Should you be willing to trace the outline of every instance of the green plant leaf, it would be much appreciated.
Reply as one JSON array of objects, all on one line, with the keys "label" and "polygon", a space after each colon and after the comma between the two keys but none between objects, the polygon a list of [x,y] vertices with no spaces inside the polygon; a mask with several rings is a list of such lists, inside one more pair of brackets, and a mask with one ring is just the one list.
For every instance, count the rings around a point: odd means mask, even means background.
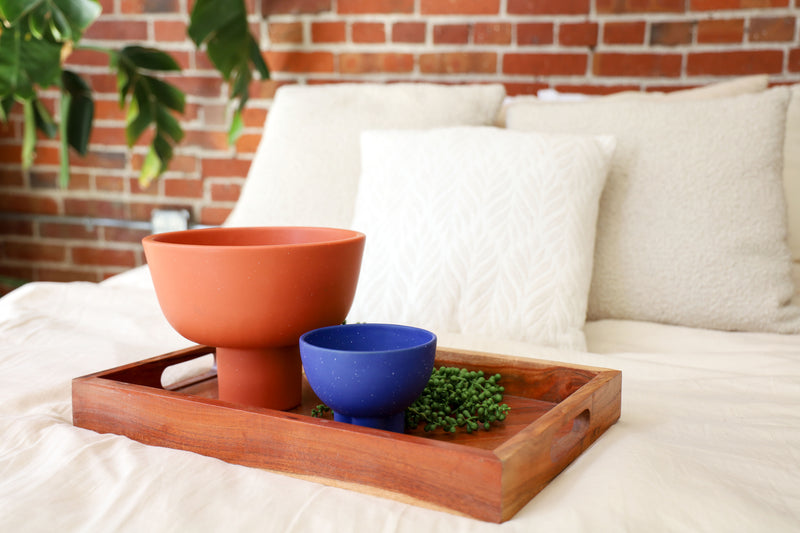
[{"label": "green plant leaf", "polygon": [[83,33],[97,18],[101,14],[102,8],[97,0],[48,0],[48,4],[50,4],[55,17],[57,12],[66,21],[75,40],[77,40]]},{"label": "green plant leaf", "polygon": [[126,140],[129,147],[133,146],[146,129],[153,123],[155,116],[154,105],[146,82],[140,79],[134,86],[132,99],[129,108],[126,127]]},{"label": "green plant leaf", "polygon": [[32,100],[28,99],[22,100],[24,116],[23,145],[22,148],[22,168],[28,170],[32,164],[34,157],[36,134],[35,114]]},{"label": "green plant leaf", "polygon": [[149,84],[149,89],[160,104],[181,113],[185,110],[185,97],[184,93],[172,85],[157,78],[151,77],[146,77]]},{"label": "green plant leaf", "polygon": [[228,132],[227,141],[229,145],[233,145],[236,141],[241,135],[243,130],[243,123],[241,111],[237,108],[234,112],[232,120]]},{"label": "green plant leaf", "polygon": [[158,106],[156,113],[156,123],[159,134],[163,134],[178,142],[183,139],[184,133],[178,121],[163,106]]},{"label": "green plant leaf", "polygon": [[162,173],[162,161],[158,156],[153,146],[151,146],[144,160],[139,177],[139,182],[142,188],[147,188],[154,179]]},{"label": "green plant leaf", "polygon": [[3,122],[7,121],[8,114],[9,114],[15,102],[13,96],[9,95],[0,100],[0,118]]},{"label": "green plant leaf", "polygon": [[61,45],[44,39],[28,39],[20,38],[18,51],[19,57],[17,87],[24,86],[24,81],[29,85],[35,84],[43,87],[48,87],[60,82],[61,66]]},{"label": "green plant leaf", "polygon": [[227,1],[209,0],[196,0],[193,8],[187,33],[194,43],[199,47],[223,27],[236,20],[241,19],[246,20],[246,12],[244,2],[240,0]]},{"label": "green plant leaf", "polygon": [[14,93],[18,82],[20,70],[19,61],[20,61],[19,50],[19,34],[15,28],[5,28],[0,33],[0,93],[4,98]]},{"label": "green plant leaf", "polygon": [[126,61],[137,68],[156,71],[180,71],[180,67],[173,57],[166,53],[156,49],[134,45],[128,46],[119,51],[119,59]]},{"label": "green plant leaf", "polygon": [[69,166],[69,149],[67,125],[69,119],[72,97],[69,92],[65,91],[61,95],[61,120],[59,125],[60,139],[60,146],[59,157],[60,161],[59,178],[59,183],[62,188],[67,188],[70,179]]},{"label": "green plant leaf", "polygon": [[257,42],[250,33],[249,38],[250,60],[254,65],[263,80],[269,79],[270,73],[268,66],[262,56]]},{"label": "green plant leaf", "polygon": [[54,138],[58,130],[54,120],[49,112],[38,98],[33,98],[33,104],[35,123],[38,129],[44,133],[49,138]]},{"label": "green plant leaf", "polygon": [[0,0],[0,10],[9,22],[12,26],[13,25],[26,14],[36,8],[40,4],[45,0]]},{"label": "green plant leaf", "polygon": [[[70,97],[65,108],[62,98],[62,123],[66,123],[66,129],[61,133],[66,135],[67,143],[83,156],[87,154],[94,116],[94,103],[91,90],[84,80],[73,72],[65,70],[62,74],[62,85],[64,90],[62,94],[68,94]],[[67,116],[63,115],[66,109]]]}]

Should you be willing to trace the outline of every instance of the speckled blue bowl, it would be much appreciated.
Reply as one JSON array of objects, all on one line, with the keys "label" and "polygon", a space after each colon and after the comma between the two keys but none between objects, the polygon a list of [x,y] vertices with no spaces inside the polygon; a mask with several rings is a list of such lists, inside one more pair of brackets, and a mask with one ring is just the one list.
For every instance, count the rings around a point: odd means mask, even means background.
[{"label": "speckled blue bowl", "polygon": [[404,432],[404,411],[423,391],[433,371],[437,337],[427,330],[402,325],[382,324],[348,324],[315,329],[300,336],[300,353],[308,382],[321,401],[332,409],[336,421],[398,432]]}]

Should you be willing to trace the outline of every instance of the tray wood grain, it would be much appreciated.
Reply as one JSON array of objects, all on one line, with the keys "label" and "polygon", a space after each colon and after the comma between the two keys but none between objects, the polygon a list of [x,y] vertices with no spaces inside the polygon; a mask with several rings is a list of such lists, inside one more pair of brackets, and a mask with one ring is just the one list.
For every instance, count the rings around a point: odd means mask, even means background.
[{"label": "tray wood grain", "polygon": [[212,347],[196,346],[72,380],[73,424],[99,432],[124,435],[142,443],[190,451],[242,465],[266,469],[324,483],[495,522],[507,521],[620,417],[621,379],[620,371],[461,350],[437,349],[436,364],[503,374],[504,400],[512,408],[505,422],[494,424],[491,431],[445,433],[441,431],[426,433],[419,429],[400,434],[310,417],[310,410],[320,402],[304,379],[302,405],[286,412],[227,403],[218,399],[214,369],[164,388],[161,376],[167,368],[214,352]]}]

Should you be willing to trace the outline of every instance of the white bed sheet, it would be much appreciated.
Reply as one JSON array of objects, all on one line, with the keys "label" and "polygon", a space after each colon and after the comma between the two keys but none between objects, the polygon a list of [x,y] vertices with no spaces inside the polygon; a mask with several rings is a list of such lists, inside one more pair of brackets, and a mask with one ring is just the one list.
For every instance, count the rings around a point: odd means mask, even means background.
[{"label": "white bed sheet", "polygon": [[800,336],[720,332],[624,321],[591,322],[586,328],[590,353],[567,352],[530,345],[455,335],[440,335],[440,345],[490,351],[620,369],[623,373],[622,418],[513,518],[500,526],[216,460],[187,452],[143,445],[121,436],[99,434],[72,426],[70,387],[73,378],[190,345],[165,323],[155,298],[145,267],[99,283],[32,283],[0,299],[0,531],[238,531],[313,532],[532,531],[800,531]]}]

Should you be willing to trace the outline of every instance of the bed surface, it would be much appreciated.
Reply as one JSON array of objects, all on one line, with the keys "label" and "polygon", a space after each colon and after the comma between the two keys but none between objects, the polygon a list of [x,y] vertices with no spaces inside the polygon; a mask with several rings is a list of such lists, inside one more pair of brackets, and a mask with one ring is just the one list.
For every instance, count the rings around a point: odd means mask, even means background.
[{"label": "bed surface", "polygon": [[164,321],[144,267],[100,283],[32,283],[0,299],[0,502],[0,531],[129,531],[372,531],[376,532],[463,531],[797,531],[800,523],[800,336],[759,333],[730,333],[630,321],[606,320],[586,324],[588,352],[574,352],[460,334],[440,335],[440,345],[510,354],[618,369],[623,372],[622,413],[619,421],[511,520],[499,526],[224,462],[182,451],[146,446],[117,435],[103,435],[71,426],[70,379],[190,345]]}]

